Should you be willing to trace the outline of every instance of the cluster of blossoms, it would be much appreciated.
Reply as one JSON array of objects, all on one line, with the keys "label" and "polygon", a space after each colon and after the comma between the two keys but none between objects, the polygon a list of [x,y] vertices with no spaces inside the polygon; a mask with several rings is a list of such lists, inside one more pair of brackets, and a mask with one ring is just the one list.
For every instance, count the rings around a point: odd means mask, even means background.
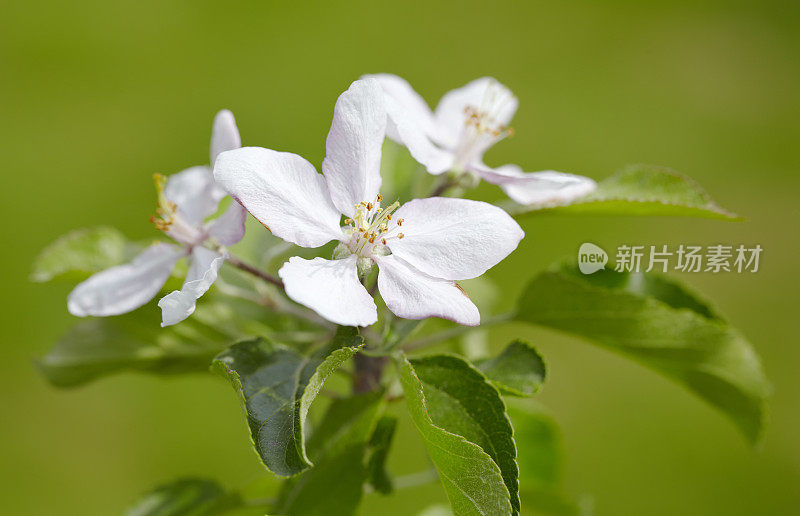
[{"label": "cluster of blossoms", "polygon": [[[382,206],[380,166],[382,145],[386,136],[404,146],[431,174],[449,173],[452,184],[476,183],[478,178],[500,185],[513,201],[525,204],[562,203],[587,194],[595,187],[588,178],[554,172],[525,173],[513,164],[493,169],[482,163],[485,150],[513,132],[509,126],[518,102],[507,88],[486,77],[446,94],[434,113],[406,81],[392,75],[373,75],[357,80],[338,98],[326,144],[326,154],[320,175],[312,164],[298,155],[257,147],[242,147],[232,113],[222,110],[215,119],[211,147],[211,167],[192,167],[168,178],[156,176],[159,199],[154,224],[176,244],[155,243],[129,263],[98,273],[76,287],[67,300],[71,314],[105,316],[126,313],[148,302],[160,291],[178,260],[186,256],[191,263],[183,288],[160,299],[164,326],[179,322],[193,313],[196,301],[213,283],[230,247],[243,238],[246,211],[279,238],[301,247],[316,248],[336,240],[337,244],[330,259],[291,257],[278,272],[287,296],[332,322],[350,326],[368,326],[378,321],[377,304],[364,284],[374,266],[378,267],[376,287],[389,310],[399,317],[409,319],[442,317],[467,326],[480,323],[479,311],[456,282],[480,276],[511,253],[525,235],[517,223],[502,209],[487,203],[457,198],[431,197]],[[216,212],[225,194],[233,198],[227,210],[215,220],[205,220]]]}]

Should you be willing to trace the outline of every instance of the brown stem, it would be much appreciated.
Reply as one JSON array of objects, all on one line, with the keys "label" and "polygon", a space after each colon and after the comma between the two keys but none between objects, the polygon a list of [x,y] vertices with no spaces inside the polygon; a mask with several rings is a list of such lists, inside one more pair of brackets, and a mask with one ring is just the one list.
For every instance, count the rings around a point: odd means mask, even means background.
[{"label": "brown stem", "polygon": [[435,189],[430,193],[429,197],[435,197],[439,196],[443,194],[455,184],[449,179],[445,179],[439,183]]},{"label": "brown stem", "polygon": [[378,357],[361,354],[356,354],[354,359],[355,371],[353,386],[354,393],[365,393],[375,390],[380,386],[382,373],[389,357],[384,356]]},{"label": "brown stem", "polygon": [[244,262],[231,254],[228,258],[228,262],[233,266],[237,268],[261,279],[282,289],[284,289],[284,285],[281,280],[263,271]]}]

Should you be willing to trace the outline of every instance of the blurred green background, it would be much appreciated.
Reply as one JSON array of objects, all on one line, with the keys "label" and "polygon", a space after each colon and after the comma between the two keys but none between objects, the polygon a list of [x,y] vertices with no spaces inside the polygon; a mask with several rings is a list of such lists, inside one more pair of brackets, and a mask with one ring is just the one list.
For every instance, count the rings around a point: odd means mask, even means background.
[{"label": "blurred green background", "polygon": [[[206,161],[211,118],[220,107],[235,111],[245,144],[294,151],[320,164],[336,96],[362,73],[388,71],[406,77],[432,105],[444,92],[481,75],[493,75],[520,96],[515,136],[486,155],[491,165],[515,161],[529,170],[549,168],[602,178],[629,163],[656,163],[684,171],[705,186],[722,206],[749,217],[745,223],[656,218],[538,216],[523,223],[528,236],[522,248],[489,274],[500,283],[503,302],[510,304],[529,275],[591,241],[610,249],[621,243],[761,244],[765,250],[758,274],[681,274],[752,340],[775,387],[762,447],[752,450],[723,417],[676,386],[637,365],[572,338],[523,326],[491,331],[498,345],[517,335],[532,339],[549,360],[549,382],[540,397],[562,424],[567,453],[565,487],[573,495],[591,494],[597,515],[800,514],[800,351],[797,342],[800,154],[800,5],[795,1],[513,2],[332,2],[160,1],[66,2],[31,0],[0,5],[0,145],[3,159],[2,240],[4,359],[0,368],[0,465],[3,514],[118,514],[145,489],[183,474],[207,475],[235,487],[262,475],[231,388],[211,375],[169,378],[125,374],[70,391],[55,391],[38,376],[32,364],[72,322],[64,304],[69,284],[40,285],[27,282],[31,261],[42,247],[72,228],[108,223],[139,240],[156,235],[147,220],[155,205],[151,173],[171,173]],[[388,499],[368,495],[363,513],[411,514],[445,497],[436,485],[400,492]],[[390,463],[396,473],[413,473],[423,458],[412,429],[403,426]],[[476,195],[499,200],[499,190],[484,185]]]}]

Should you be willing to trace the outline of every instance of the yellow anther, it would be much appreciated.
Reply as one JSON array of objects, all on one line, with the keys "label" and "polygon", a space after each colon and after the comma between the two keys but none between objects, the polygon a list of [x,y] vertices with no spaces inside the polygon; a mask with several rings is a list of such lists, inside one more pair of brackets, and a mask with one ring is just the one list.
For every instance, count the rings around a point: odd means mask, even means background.
[{"label": "yellow anther", "polygon": [[383,245],[386,245],[387,244],[387,240],[384,238],[382,238],[381,241]]},{"label": "yellow anther", "polygon": [[378,194],[377,195],[376,200],[377,202],[381,202],[383,199],[382,195],[380,193]]},{"label": "yellow anther", "polygon": [[379,207],[376,209],[376,213],[380,213],[384,210],[383,209]]},{"label": "yellow anther", "polygon": [[373,209],[373,204],[370,202],[366,204],[367,210],[370,211]]},{"label": "yellow anther", "polygon": [[402,226],[404,222],[404,220],[405,219],[402,218],[398,219],[397,224],[398,226]]},{"label": "yellow anther", "polygon": [[375,241],[375,236],[373,235],[368,239],[369,243],[374,243]]},{"label": "yellow anther", "polygon": [[353,222],[353,220],[349,218],[345,219],[344,223],[347,224],[352,224]]},{"label": "yellow anther", "polygon": [[403,233],[399,233],[397,237],[399,239],[403,239],[405,235]]},{"label": "yellow anther", "polygon": [[386,219],[388,220],[392,220],[392,218],[391,214],[387,214]]}]

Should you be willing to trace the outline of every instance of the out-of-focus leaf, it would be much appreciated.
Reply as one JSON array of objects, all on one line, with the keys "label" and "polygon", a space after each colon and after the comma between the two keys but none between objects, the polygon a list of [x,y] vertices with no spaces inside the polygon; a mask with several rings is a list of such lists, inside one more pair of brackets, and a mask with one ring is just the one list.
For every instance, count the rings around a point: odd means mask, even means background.
[{"label": "out-of-focus leaf", "polygon": [[283,346],[262,338],[237,343],[217,356],[212,367],[229,380],[238,393],[245,411],[254,446],[265,466],[278,475],[289,476],[299,473],[312,465],[306,453],[303,427],[310,406],[326,380],[341,364],[354,355],[364,343],[355,328],[340,327],[333,341],[329,344],[309,355],[302,354],[294,349]]},{"label": "out-of-focus leaf", "polygon": [[546,372],[544,360],[535,348],[524,341],[516,340],[509,344],[501,354],[495,357],[476,361],[475,364],[498,389],[503,394],[514,396],[528,397],[533,395],[540,387],[544,381]]},{"label": "out-of-focus leaf", "polygon": [[224,514],[229,510],[241,505],[241,499],[236,495],[228,492],[215,481],[197,478],[183,479],[161,486],[146,494],[125,512],[125,516],[206,516]]},{"label": "out-of-focus leaf", "polygon": [[518,472],[512,431],[503,402],[498,392],[481,373],[457,356],[436,355],[410,361],[404,357],[399,360],[400,376],[411,418],[422,437],[431,458],[436,467],[455,514],[517,514],[520,508],[518,493]]},{"label": "out-of-focus leaf", "polygon": [[368,443],[376,427],[376,421],[383,404],[383,392],[374,391],[369,393],[334,400],[308,443],[309,454],[316,465],[297,476],[286,480],[279,496],[275,513],[302,516],[348,515],[355,513],[363,496],[364,486],[369,477],[366,462]]},{"label": "out-of-focus leaf", "polygon": [[[381,189],[388,203],[399,201],[403,203],[414,197],[415,182],[421,167],[413,158],[405,147],[387,139],[384,143],[382,150],[381,169],[382,184]],[[423,176],[429,176],[426,172]]]},{"label": "out-of-focus leaf", "polygon": [[177,325],[161,328],[161,311],[154,303],[122,316],[84,319],[62,336],[51,351],[36,361],[38,368],[50,383],[58,387],[77,386],[102,377],[126,371],[136,371],[160,374],[171,374],[191,372],[206,372],[214,356],[233,342],[253,336],[264,336],[282,341],[307,342],[319,338],[319,333],[311,332],[295,319],[282,314],[276,314],[250,302],[228,298],[216,300],[210,292],[198,305],[194,315]]},{"label": "out-of-focus leaf", "polygon": [[666,278],[653,281],[639,275],[603,270],[589,276],[580,275],[574,267],[562,267],[542,274],[533,280],[524,291],[518,303],[518,320],[546,326],[584,337],[598,344],[626,355],[678,382],[728,415],[750,441],[757,441],[761,431],[769,387],[758,358],[752,347],[742,335],[712,313],[707,304],[695,298],[686,290]]},{"label": "out-of-focus leaf", "polygon": [[[59,387],[77,386],[99,378],[124,371],[140,371],[163,374],[207,371],[213,357],[237,338],[210,325],[203,323],[200,318],[190,318],[178,325],[167,328],[160,328],[161,316],[159,310],[149,307],[122,316],[92,319],[80,322],[65,334],[48,353],[36,361],[39,370],[52,385]],[[196,309],[202,314],[213,307],[206,305]]]},{"label": "out-of-focus leaf", "polygon": [[108,227],[99,227],[76,230],[62,236],[43,250],[34,261],[31,277],[32,281],[45,282],[67,273],[76,273],[87,275],[122,263],[133,254],[130,250],[136,246],[128,243],[124,235],[116,229]]},{"label": "out-of-focus leaf", "polygon": [[667,168],[649,165],[632,165],[598,183],[597,189],[592,193],[568,205],[556,206],[532,207],[513,205],[507,207],[508,211],[516,216],[544,211],[560,213],[589,214],[598,214],[682,216],[730,220],[743,220],[739,216],[718,206],[705,191],[689,177]]},{"label": "out-of-focus leaf", "polygon": [[526,509],[536,514],[552,516],[588,516],[588,512],[563,492],[561,481],[564,458],[560,429],[552,416],[540,406],[526,402],[510,405],[508,411],[514,428],[515,440],[518,446],[518,460],[520,472],[520,489],[522,501]]},{"label": "out-of-focus leaf", "polygon": [[393,490],[393,486],[391,478],[386,470],[386,461],[391,445],[398,421],[396,417],[389,415],[384,415],[378,421],[369,443],[369,452],[368,465],[369,481],[375,490],[383,494],[390,494]]}]

